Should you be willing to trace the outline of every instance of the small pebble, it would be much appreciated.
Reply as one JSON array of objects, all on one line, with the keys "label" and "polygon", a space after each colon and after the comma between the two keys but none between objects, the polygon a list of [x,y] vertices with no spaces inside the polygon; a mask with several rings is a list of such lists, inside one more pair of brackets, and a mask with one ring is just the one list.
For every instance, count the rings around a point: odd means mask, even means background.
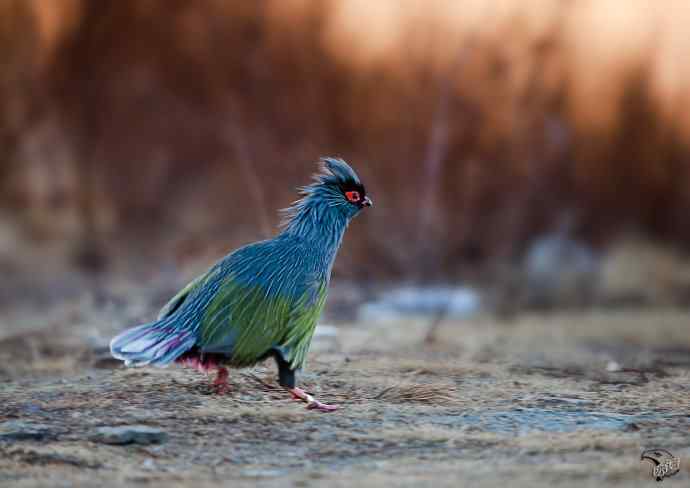
[{"label": "small pebble", "polygon": [[57,432],[49,425],[13,420],[0,423],[0,440],[14,441],[23,440],[44,440],[56,437]]},{"label": "small pebble", "polygon": [[621,370],[621,368],[620,364],[615,361],[609,361],[606,366],[606,370],[609,372],[617,372]]},{"label": "small pebble", "polygon": [[139,425],[134,425],[130,426],[104,427],[99,428],[93,438],[93,440],[107,444],[119,445],[132,444],[137,444],[144,445],[162,443],[167,440],[168,434],[162,430],[147,426]]}]

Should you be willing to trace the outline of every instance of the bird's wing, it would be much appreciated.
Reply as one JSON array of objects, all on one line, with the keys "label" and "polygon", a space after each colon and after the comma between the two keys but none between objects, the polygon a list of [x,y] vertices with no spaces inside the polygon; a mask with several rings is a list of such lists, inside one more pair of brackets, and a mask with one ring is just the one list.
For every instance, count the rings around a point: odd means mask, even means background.
[{"label": "bird's wing", "polygon": [[160,309],[156,320],[161,320],[169,316],[177,310],[184,302],[190,294],[209,280],[214,274],[218,272],[218,269],[214,267],[194,279],[183,288]]},{"label": "bird's wing", "polygon": [[200,320],[197,344],[203,352],[226,353],[237,366],[253,364],[273,349],[280,352],[293,368],[300,367],[303,363],[318,318],[325,302],[326,292],[326,282],[314,278],[299,265],[300,261],[289,249],[267,243],[237,254],[229,262],[223,279]]},{"label": "bird's wing", "polygon": [[325,304],[327,293],[327,284],[323,282],[306,292],[293,309],[286,328],[286,334],[281,343],[277,346],[277,350],[281,353],[283,357],[290,365],[292,369],[303,368],[307,353],[309,349],[316,325]]},{"label": "bird's wing", "polygon": [[306,293],[299,298],[276,294],[267,294],[264,288],[242,286],[230,280],[223,285],[205,313],[200,325],[200,335],[197,343],[204,352],[226,353],[232,357],[232,362],[238,365],[249,365],[254,363],[273,349],[281,353],[284,359],[294,368],[300,367],[304,362],[317,320],[325,301],[325,293],[316,294]]}]

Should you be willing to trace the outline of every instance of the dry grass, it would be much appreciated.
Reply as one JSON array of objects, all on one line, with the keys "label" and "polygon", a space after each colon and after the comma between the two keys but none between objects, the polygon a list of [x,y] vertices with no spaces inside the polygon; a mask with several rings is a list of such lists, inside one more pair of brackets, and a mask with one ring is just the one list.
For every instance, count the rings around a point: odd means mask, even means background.
[{"label": "dry grass", "polygon": [[457,391],[456,385],[446,384],[413,384],[396,384],[386,387],[373,398],[376,400],[382,400],[393,404],[418,403],[430,405],[447,405],[452,404]]},{"label": "dry grass", "polygon": [[[210,486],[228,482],[236,486],[307,486],[325,484],[332,486],[458,486],[597,486],[642,487],[653,483],[638,456],[645,447],[661,444],[687,463],[688,423],[685,410],[690,375],[682,357],[669,355],[664,348],[687,346],[676,333],[687,324],[683,313],[662,311],[652,313],[565,315],[525,318],[510,326],[488,320],[445,324],[440,330],[443,347],[426,348],[416,330],[401,324],[367,324],[368,348],[360,350],[363,331],[355,326],[339,327],[338,337],[343,351],[314,352],[299,384],[325,402],[340,403],[341,410],[329,415],[308,411],[276,385],[274,367],[270,362],[250,370],[231,373],[232,392],[222,396],[212,394],[207,377],[186,369],[95,369],[89,366],[98,358],[84,353],[77,365],[48,372],[38,356],[19,373],[5,375],[0,393],[0,419],[46,424],[53,434],[43,441],[0,441],[0,482],[26,488],[64,483],[116,486],[144,483],[154,486]],[[143,424],[166,431],[170,439],[161,445],[108,446],[93,441],[92,432],[103,425]],[[89,315],[74,323],[72,328],[47,331],[54,342],[52,364],[62,344],[71,344],[61,354],[72,357],[76,343],[88,352],[85,330],[91,322],[107,323],[105,316]],[[628,361],[639,361],[644,351],[648,382],[627,383],[624,372],[606,372],[606,360],[614,360],[628,368]],[[392,352],[381,338],[389,335],[388,327],[397,329],[403,349]],[[625,424],[590,423],[588,415],[631,419]],[[690,475],[686,467],[672,482],[687,480]],[[654,338],[646,330],[650,320],[656,324]]]}]

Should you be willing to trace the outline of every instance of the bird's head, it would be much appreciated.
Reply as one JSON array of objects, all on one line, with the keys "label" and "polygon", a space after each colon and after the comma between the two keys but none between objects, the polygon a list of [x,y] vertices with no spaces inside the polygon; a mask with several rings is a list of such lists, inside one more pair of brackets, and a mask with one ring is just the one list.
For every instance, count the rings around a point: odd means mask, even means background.
[{"label": "bird's head", "polygon": [[307,193],[326,200],[330,206],[340,208],[353,216],[359,212],[362,208],[372,206],[373,202],[367,195],[364,187],[355,171],[342,159],[330,157],[321,158],[321,171],[315,175],[313,184],[303,189]]},{"label": "bird's head", "polygon": [[668,451],[664,449],[649,449],[644,451],[641,455],[640,460],[647,460],[651,462],[655,465],[658,465],[666,461],[674,458],[674,456]]},{"label": "bird's head", "polygon": [[355,216],[365,207],[373,206],[372,200],[367,196],[365,188],[355,171],[342,159],[330,157],[321,158],[321,167],[319,172],[315,174],[313,183],[300,189],[302,198],[288,210],[288,215],[293,214],[299,210],[317,207],[325,207],[331,210],[340,212],[349,219]]}]

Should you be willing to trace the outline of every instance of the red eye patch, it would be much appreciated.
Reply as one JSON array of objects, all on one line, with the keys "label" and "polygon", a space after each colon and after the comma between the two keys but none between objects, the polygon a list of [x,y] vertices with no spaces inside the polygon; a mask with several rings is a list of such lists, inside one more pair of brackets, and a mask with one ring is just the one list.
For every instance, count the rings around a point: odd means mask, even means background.
[{"label": "red eye patch", "polygon": [[345,195],[348,200],[349,201],[353,203],[359,202],[360,200],[360,195],[358,191],[347,191],[349,192],[345,192]]}]

